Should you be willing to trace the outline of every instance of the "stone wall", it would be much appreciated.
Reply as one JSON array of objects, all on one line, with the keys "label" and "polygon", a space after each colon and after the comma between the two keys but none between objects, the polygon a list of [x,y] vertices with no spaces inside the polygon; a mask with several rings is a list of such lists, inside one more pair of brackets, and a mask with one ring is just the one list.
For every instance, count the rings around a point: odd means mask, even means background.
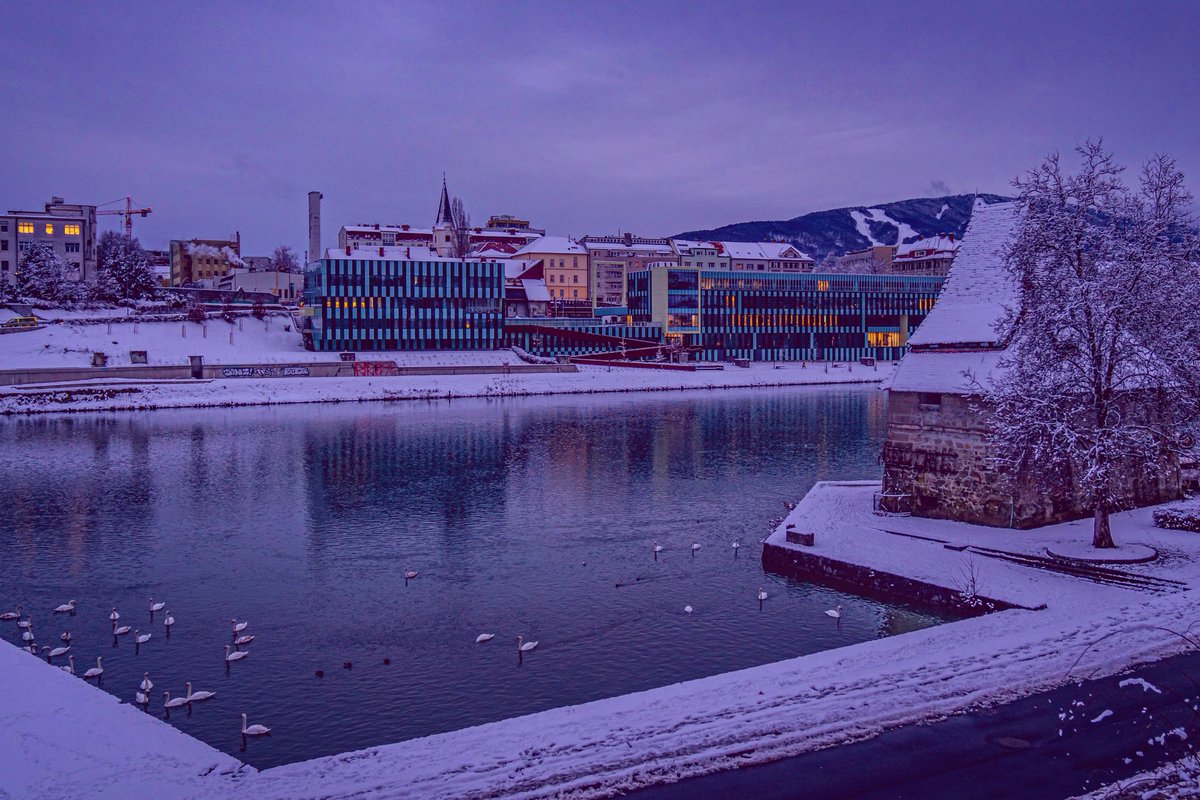
[{"label": "stone wall", "polygon": [[[1091,512],[1080,503],[1077,483],[1071,474],[1059,475],[1050,482],[1060,490],[1048,493],[1038,490],[1032,475],[1015,482],[995,466],[987,440],[986,413],[977,409],[978,399],[960,395],[888,391],[888,433],[883,452],[884,492],[911,495],[911,506],[914,516],[949,519],[1000,527],[1029,528],[1088,516]],[[1175,458],[1166,458],[1155,476],[1143,478],[1128,477],[1123,506],[1132,507],[1168,501],[1180,497],[1179,468]]]}]

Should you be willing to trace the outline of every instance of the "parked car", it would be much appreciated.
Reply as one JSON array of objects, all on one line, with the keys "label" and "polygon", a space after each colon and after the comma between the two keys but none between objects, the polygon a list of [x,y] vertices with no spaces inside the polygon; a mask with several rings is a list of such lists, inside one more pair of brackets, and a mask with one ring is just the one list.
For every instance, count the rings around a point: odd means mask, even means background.
[{"label": "parked car", "polygon": [[3,327],[8,328],[30,328],[39,326],[40,322],[35,316],[19,316],[11,319],[3,323]]}]

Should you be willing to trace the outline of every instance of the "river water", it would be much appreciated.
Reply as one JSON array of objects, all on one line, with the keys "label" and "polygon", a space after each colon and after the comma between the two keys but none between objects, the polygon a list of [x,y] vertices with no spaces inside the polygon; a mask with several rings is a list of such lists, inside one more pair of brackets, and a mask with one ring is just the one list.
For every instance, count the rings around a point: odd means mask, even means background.
[{"label": "river water", "polygon": [[[129,701],[146,670],[156,685],[148,712],[163,716],[163,690],[182,695],[185,680],[217,697],[171,713],[169,723],[260,768],[386,743],[743,668],[936,624],[936,616],[763,573],[758,540],[816,480],[875,477],[885,423],[885,396],[873,388],[811,388],[277,407],[12,418],[0,422],[0,611],[20,605],[31,615],[38,644],[57,646],[61,631],[70,630],[78,673],[104,656],[103,689]],[[249,622],[249,656],[225,668],[233,618]],[[139,651],[130,635],[113,637],[108,615],[114,605],[128,624],[153,636]],[[239,712],[274,729],[242,750]],[[162,613],[149,615],[149,597],[166,602],[176,621],[168,639]],[[840,627],[822,613],[839,602],[846,608]],[[19,629],[6,621],[0,637],[19,645]],[[51,614],[51,608],[77,599],[76,615]],[[519,660],[517,635],[540,644]]]}]

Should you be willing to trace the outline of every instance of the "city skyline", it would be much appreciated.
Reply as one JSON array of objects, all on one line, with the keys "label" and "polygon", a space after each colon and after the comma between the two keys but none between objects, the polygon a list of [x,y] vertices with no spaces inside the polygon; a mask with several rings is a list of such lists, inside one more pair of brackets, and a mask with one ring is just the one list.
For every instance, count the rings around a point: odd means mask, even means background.
[{"label": "city skyline", "polygon": [[1200,20],[1200,7],[1181,3],[1109,7],[1101,18],[1080,4],[953,8],[917,2],[904,8],[840,9],[767,3],[732,15],[729,8],[528,5],[514,18],[502,19],[480,6],[405,5],[206,7],[123,6],[119,13],[61,5],[12,21],[0,35],[0,81],[11,103],[0,141],[10,156],[4,208],[38,208],[54,194],[70,202],[101,203],[129,194],[154,214],[135,221],[135,233],[147,247],[164,248],[171,238],[219,238],[241,230],[247,253],[267,253],[279,243],[304,251],[306,191],[325,193],[324,240],[328,246],[341,225],[362,222],[431,223],[443,171],[478,225],[491,214],[514,213],[555,234],[582,236],[627,230],[658,236],[753,219],[786,219],[817,210],[949,193],[1010,192],[1009,180],[1055,151],[1101,135],[1125,164],[1168,151],[1191,177],[1200,171],[1200,148],[1189,134],[1200,121],[1200,57],[1189,39]]}]

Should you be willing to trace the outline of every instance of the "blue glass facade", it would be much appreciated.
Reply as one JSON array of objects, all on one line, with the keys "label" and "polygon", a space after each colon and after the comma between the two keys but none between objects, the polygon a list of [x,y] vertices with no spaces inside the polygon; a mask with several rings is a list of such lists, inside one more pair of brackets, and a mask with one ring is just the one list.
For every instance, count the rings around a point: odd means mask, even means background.
[{"label": "blue glass facade", "polygon": [[632,322],[661,322],[665,340],[697,348],[698,359],[714,361],[744,358],[755,360],[856,360],[866,356],[888,361],[902,356],[910,333],[920,324],[936,299],[945,278],[929,276],[762,273],[662,267],[628,275],[628,303]]},{"label": "blue glass facade", "polygon": [[311,347],[316,350],[487,350],[499,348],[503,329],[504,264],[476,261],[444,260],[421,261],[347,257],[327,258],[310,264],[305,274],[306,340],[311,333]]}]

